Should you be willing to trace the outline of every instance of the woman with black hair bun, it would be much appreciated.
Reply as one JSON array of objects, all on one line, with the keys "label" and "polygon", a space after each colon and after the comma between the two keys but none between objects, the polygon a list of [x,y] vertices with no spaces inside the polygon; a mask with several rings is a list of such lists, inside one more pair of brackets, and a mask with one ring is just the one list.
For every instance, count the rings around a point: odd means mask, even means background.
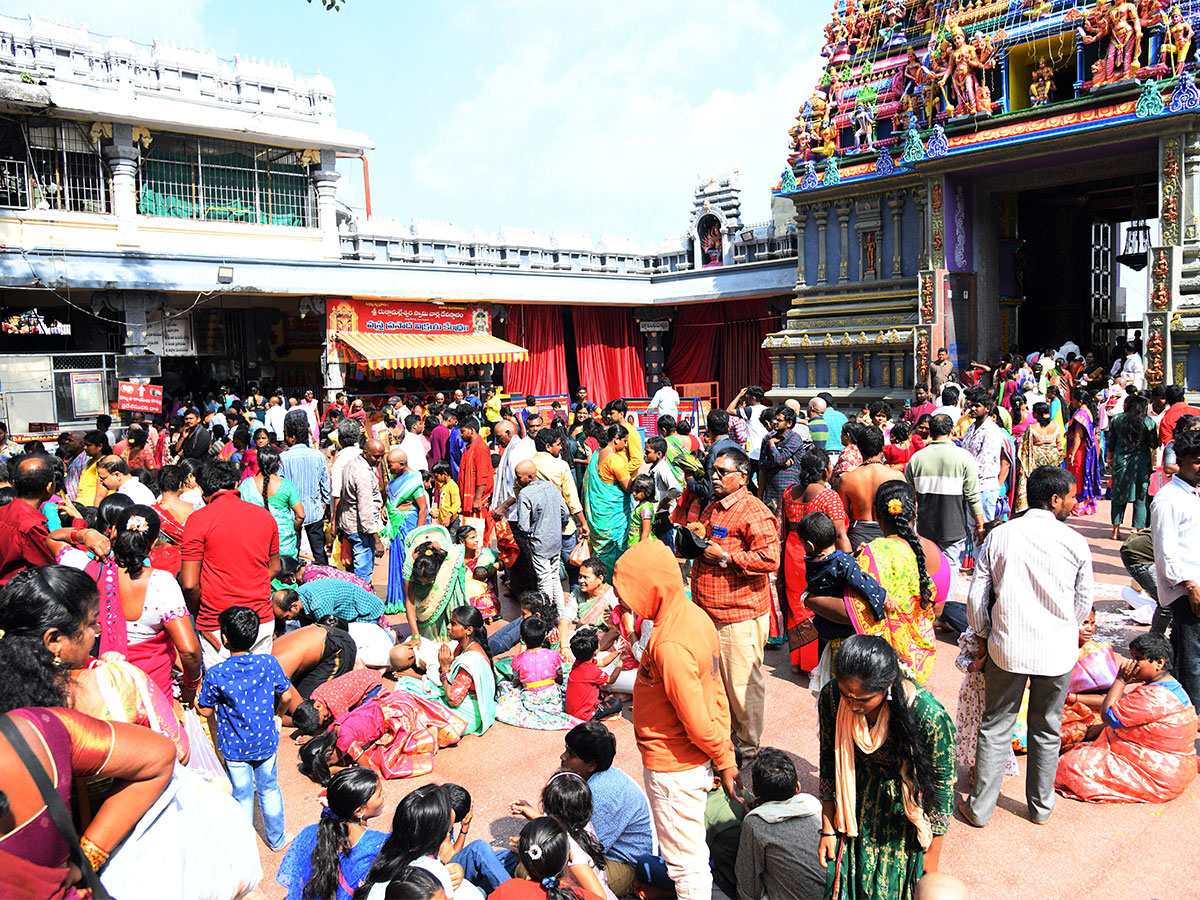
[{"label": "woman with black hair bun", "polygon": [[895,652],[880,636],[857,634],[843,641],[835,661],[838,676],[823,687],[818,702],[820,729],[820,799],[823,807],[819,859],[829,872],[826,897],[881,897],[910,900],[921,874],[938,870],[943,840],[953,811],[955,772],[955,738],[952,720],[935,697],[904,675]]},{"label": "woman with black hair bun", "polygon": [[203,675],[200,647],[179,584],[169,572],[152,569],[149,557],[160,535],[160,518],[152,507],[122,503],[124,495],[106,497],[100,506],[98,526],[104,526],[113,547],[109,558],[97,561],[75,548],[65,548],[59,555],[59,563],[81,570],[95,581],[100,595],[101,652],[120,652],[130,664],[143,671],[167,698],[172,696],[172,667],[177,655],[183,669],[182,702],[191,703]]},{"label": "woman with black hair bun", "polygon": [[367,823],[381,814],[384,803],[383,782],[374,771],[360,767],[349,767],[336,773],[327,785],[326,802],[318,822],[303,829],[289,846],[276,875],[276,882],[288,889],[287,900],[347,900],[351,891],[361,885],[387,838],[384,832],[371,830]]},{"label": "woman with black hair bun", "polygon": [[[450,862],[453,852],[453,813],[448,791],[440,785],[426,785],[416,789],[404,797],[397,806],[393,816],[391,833],[383,844],[364,881],[354,892],[353,900],[383,900],[391,882],[402,877],[409,866],[426,870],[440,882],[446,900],[483,900],[483,892],[468,880],[462,879],[462,867]],[[454,887],[455,879],[460,879],[458,887]]]},{"label": "woman with black hair bun", "polygon": [[445,526],[432,522],[412,530],[405,539],[402,575],[404,582],[405,614],[412,634],[438,641],[447,641],[450,612],[467,602],[466,587],[465,546],[455,543]]},{"label": "woman with black hair bun", "polygon": [[542,816],[527,823],[522,830],[517,845],[517,856],[526,873],[525,878],[513,878],[506,881],[489,896],[489,900],[605,900],[605,896],[586,890],[572,887],[567,884],[567,871],[570,858],[570,838],[563,825],[551,816]]},{"label": "woman with black hair bun", "polygon": [[[917,683],[923,685],[931,674],[937,648],[933,622],[949,595],[951,568],[938,546],[916,534],[916,497],[913,488],[905,481],[888,481],[878,487],[873,504],[875,517],[884,535],[861,546],[856,553],[860,568],[884,587],[889,603],[885,618],[878,618],[866,600],[852,590],[844,597],[808,596],[807,604],[819,616],[833,623],[850,624],[858,634],[879,634],[893,647],[906,671]],[[837,640],[829,644],[830,660],[837,651]]]}]

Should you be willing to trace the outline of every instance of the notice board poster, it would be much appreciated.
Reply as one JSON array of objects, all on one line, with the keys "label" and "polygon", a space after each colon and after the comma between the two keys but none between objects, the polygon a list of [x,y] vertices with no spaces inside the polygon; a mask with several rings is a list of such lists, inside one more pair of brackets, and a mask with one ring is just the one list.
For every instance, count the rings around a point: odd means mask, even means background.
[{"label": "notice board poster", "polygon": [[71,393],[74,418],[78,420],[92,418],[105,413],[108,407],[105,401],[104,378],[103,373],[75,372],[70,374]]}]

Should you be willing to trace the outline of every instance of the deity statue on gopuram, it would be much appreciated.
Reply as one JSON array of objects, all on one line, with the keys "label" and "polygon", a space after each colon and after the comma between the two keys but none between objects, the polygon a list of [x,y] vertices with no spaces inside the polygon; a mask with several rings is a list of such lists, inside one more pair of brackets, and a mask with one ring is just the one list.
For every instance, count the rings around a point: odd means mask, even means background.
[{"label": "deity statue on gopuram", "polygon": [[1105,54],[1092,66],[1092,88],[1116,83],[1134,78],[1140,66],[1139,61],[1141,34],[1141,19],[1137,7],[1128,0],[1120,0],[1110,3],[1105,0],[1098,0],[1093,13],[1087,16],[1078,31],[1080,41],[1084,44],[1090,44],[1107,37],[1108,41]]},{"label": "deity statue on gopuram", "polygon": [[1164,29],[1167,19],[1166,13],[1167,5],[1165,0],[1137,0],[1136,4],[1142,32]]},{"label": "deity statue on gopuram", "polygon": [[1029,91],[1031,105],[1035,107],[1044,106],[1050,103],[1053,99],[1053,95],[1055,90],[1053,69],[1048,65],[1045,57],[1041,57],[1038,66],[1032,74],[1032,80]]},{"label": "deity statue on gopuram", "polygon": [[1172,9],[1170,20],[1162,47],[1161,56],[1162,63],[1168,66],[1171,73],[1177,77],[1181,74],[1190,53],[1194,36],[1193,28],[1185,18],[1177,5]]},{"label": "deity statue on gopuram", "polygon": [[950,85],[953,100],[952,116],[990,115],[992,104],[990,90],[984,81],[984,73],[995,66],[993,40],[980,33],[976,34],[974,42],[968,42],[962,28],[956,23],[950,23],[949,28],[951,46],[945,66],[938,82],[943,86]]},{"label": "deity statue on gopuram", "polygon": [[831,20],[824,28],[825,41],[820,54],[834,63],[842,62],[849,58],[849,51],[847,45],[847,31],[846,27],[835,6]]}]

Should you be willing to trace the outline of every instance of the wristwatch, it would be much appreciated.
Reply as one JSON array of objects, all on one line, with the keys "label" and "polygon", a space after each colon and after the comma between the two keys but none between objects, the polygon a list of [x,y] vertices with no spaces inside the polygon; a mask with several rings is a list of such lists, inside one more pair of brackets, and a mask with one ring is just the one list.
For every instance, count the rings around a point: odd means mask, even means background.
[{"label": "wristwatch", "polygon": [[722,548],[723,556],[718,565],[723,568],[728,568],[730,558],[730,554]]}]

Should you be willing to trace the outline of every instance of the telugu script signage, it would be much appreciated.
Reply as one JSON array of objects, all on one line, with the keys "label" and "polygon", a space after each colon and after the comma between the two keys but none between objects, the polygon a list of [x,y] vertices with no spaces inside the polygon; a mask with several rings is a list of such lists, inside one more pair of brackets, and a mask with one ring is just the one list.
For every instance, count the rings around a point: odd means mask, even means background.
[{"label": "telugu script signage", "polygon": [[416,302],[380,302],[352,299],[327,300],[329,335],[352,332],[378,334],[490,334],[490,314],[487,306],[455,306]]},{"label": "telugu script signage", "polygon": [[162,412],[163,388],[157,385],[137,384],[131,382],[121,381],[119,385],[118,396],[118,409],[131,412],[138,411],[146,413],[157,413]]}]

